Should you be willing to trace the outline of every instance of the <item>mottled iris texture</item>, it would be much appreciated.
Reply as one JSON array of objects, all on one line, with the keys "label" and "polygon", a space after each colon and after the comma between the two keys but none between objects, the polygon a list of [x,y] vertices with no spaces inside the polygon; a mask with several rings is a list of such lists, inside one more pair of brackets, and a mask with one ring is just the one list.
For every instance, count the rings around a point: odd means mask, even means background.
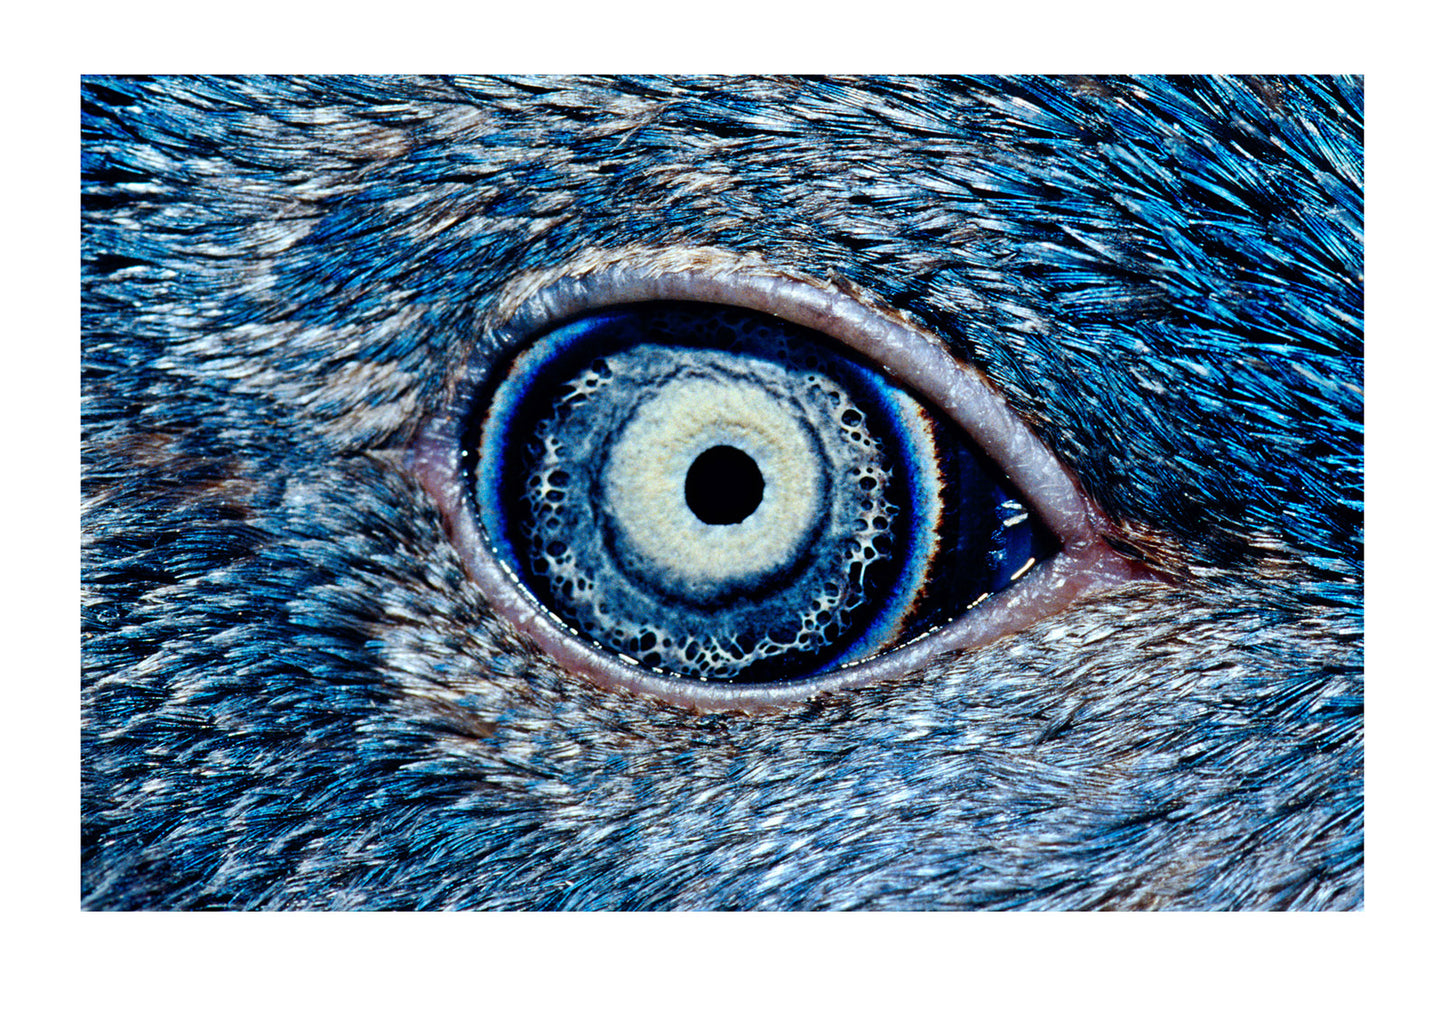
[{"label": "mottled iris texture", "polygon": [[[1356,78],[695,79],[109,79],[82,85],[82,901],[88,907],[1352,908],[1363,903],[1362,379],[1363,84]],[[465,573],[431,497],[402,467],[401,453],[479,346],[509,281],[612,250],[662,254],[680,245],[752,254],[790,274],[828,281],[913,317],[987,375],[1110,517],[1121,542],[1178,581],[1104,593],[986,647],[945,656],[891,683],[761,713],[697,713],[593,686],[553,665],[492,612]]]}]

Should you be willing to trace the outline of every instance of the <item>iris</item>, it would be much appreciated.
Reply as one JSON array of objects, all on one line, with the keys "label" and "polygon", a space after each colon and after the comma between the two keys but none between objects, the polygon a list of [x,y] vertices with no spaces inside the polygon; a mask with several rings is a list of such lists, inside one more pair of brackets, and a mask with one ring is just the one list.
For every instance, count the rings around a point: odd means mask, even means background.
[{"label": "iris", "polygon": [[820,333],[762,313],[702,303],[656,302],[601,310],[551,329],[525,347],[484,393],[469,464],[479,520],[495,555],[557,621],[626,662],[691,679],[744,683],[809,676],[865,660],[951,621],[1055,552],[1058,545],[1015,491],[955,424]]}]

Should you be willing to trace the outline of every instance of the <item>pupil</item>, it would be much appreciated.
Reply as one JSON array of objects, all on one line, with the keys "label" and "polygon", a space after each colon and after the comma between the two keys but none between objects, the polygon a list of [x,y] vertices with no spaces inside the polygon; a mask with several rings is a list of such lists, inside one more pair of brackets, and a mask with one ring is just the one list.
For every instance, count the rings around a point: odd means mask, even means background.
[{"label": "pupil", "polygon": [[754,460],[742,451],[730,446],[715,446],[701,453],[689,468],[685,484],[685,499],[690,510],[705,524],[733,524],[745,520],[760,504],[764,488],[764,481]]}]

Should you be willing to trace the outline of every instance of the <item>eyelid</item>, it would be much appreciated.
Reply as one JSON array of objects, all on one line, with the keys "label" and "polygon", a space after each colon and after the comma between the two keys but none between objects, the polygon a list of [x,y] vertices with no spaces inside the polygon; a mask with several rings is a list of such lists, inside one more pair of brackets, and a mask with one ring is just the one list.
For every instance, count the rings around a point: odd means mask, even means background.
[{"label": "eyelid", "polygon": [[[870,685],[908,675],[943,653],[982,645],[1033,624],[1089,594],[1155,574],[1118,553],[1103,539],[1104,518],[1062,464],[1022,423],[978,370],[957,360],[938,337],[832,284],[774,270],[757,260],[702,248],[663,252],[632,251],[588,258],[578,266],[520,280],[498,297],[488,328],[457,382],[447,408],[427,422],[408,452],[407,465],[437,502],[468,573],[498,610],[566,669],[589,676],[605,686],[649,694],[699,710],[756,709],[804,699],[820,693]],[[684,301],[729,305],[769,314],[829,336],[930,402],[933,408],[959,424],[1017,488],[1061,543],[1060,552],[1007,590],[997,593],[943,627],[898,648],[838,671],[789,682],[733,685],[671,677],[626,664],[565,628],[540,606],[490,551],[469,499],[462,458],[474,397],[496,365],[534,336],[573,316],[611,306],[650,301]]]}]

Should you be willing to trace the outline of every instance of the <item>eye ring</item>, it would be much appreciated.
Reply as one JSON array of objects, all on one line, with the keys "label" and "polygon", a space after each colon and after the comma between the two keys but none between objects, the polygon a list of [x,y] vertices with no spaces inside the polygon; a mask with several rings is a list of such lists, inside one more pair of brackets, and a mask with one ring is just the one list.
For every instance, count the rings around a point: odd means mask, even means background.
[{"label": "eye ring", "polygon": [[[645,694],[698,710],[759,709],[806,699],[822,693],[878,684],[912,674],[940,655],[985,644],[1051,615],[1089,594],[1155,575],[1144,566],[1121,555],[1103,539],[1108,522],[1059,461],[1014,414],[978,370],[959,361],[941,340],[896,312],[867,301],[850,288],[771,268],[756,258],[710,249],[633,250],[593,254],[566,268],[520,278],[502,292],[443,409],[424,424],[406,454],[406,464],[438,504],[467,572],[494,608],[564,668],[607,687]],[[930,402],[934,409],[958,424],[1009,478],[1060,542],[1060,552],[1016,583],[938,629],[870,659],[823,674],[773,683],[733,684],[666,675],[624,662],[559,623],[491,552],[470,496],[462,452],[474,412],[474,397],[497,362],[559,322],[608,307],[654,301],[679,301],[730,306],[771,315],[826,335]]]}]

